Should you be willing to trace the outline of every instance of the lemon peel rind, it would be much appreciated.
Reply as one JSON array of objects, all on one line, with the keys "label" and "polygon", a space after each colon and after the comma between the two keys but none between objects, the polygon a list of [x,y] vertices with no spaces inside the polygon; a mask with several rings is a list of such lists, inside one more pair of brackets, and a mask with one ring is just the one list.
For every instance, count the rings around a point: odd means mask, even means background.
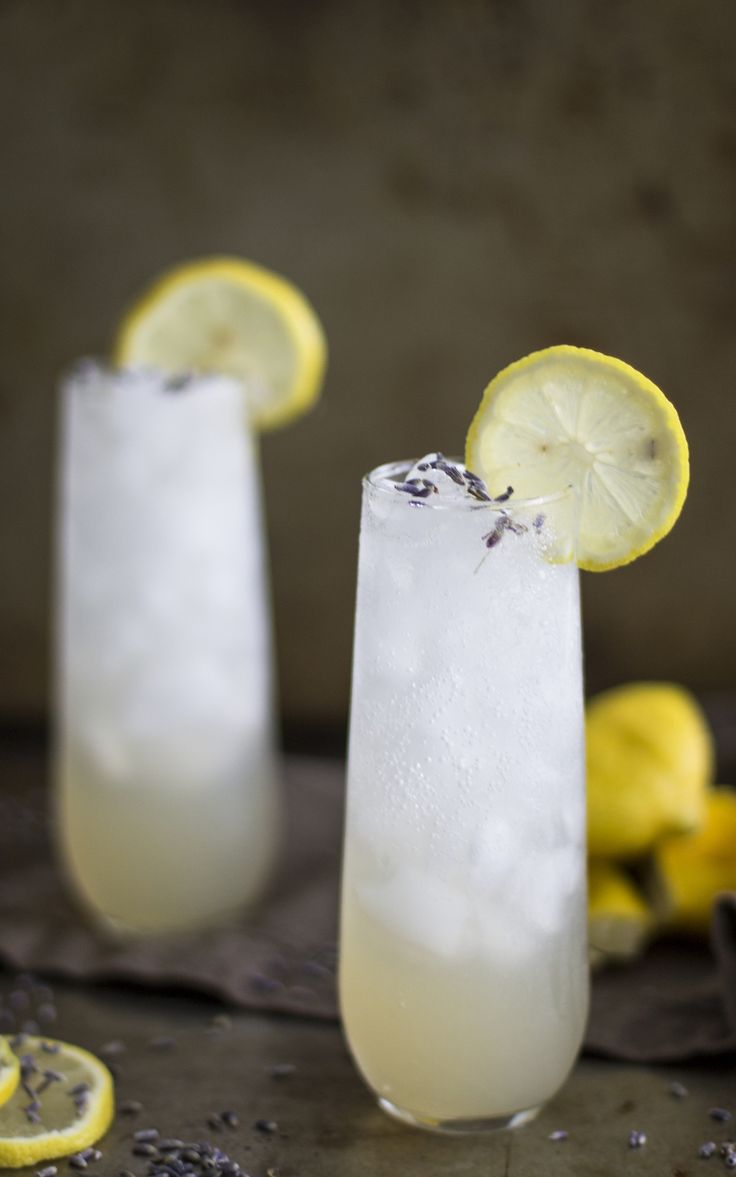
[{"label": "lemon peel rind", "polygon": [[681,512],[687,495],[690,471],[688,442],[676,410],[658,386],[631,365],[615,357],[590,349],[567,344],[561,344],[535,351],[504,367],[486,386],[479,406],[471,421],[466,438],[465,463],[472,469],[479,467],[478,441],[482,423],[488,416],[488,410],[500,389],[509,377],[532,368],[542,360],[557,357],[583,357],[596,363],[602,360],[626,379],[646,391],[656,403],[661,413],[662,423],[675,442],[674,451],[679,461],[679,475],[670,509],[658,526],[650,532],[645,541],[613,560],[597,559],[578,554],[577,565],[582,571],[603,572],[626,566],[648,552],[671,531]]},{"label": "lemon peel rind", "polygon": [[[171,294],[204,278],[226,281],[243,288],[278,310],[284,329],[291,339],[299,356],[298,375],[288,397],[271,409],[260,408],[252,413],[252,425],[259,433],[282,427],[307,412],[319,398],[328,360],[327,341],[319,319],[312,305],[303,293],[288,279],[254,262],[232,256],[223,255],[189,261],[169,269],[151,284],[123,316],[114,342],[112,358],[117,367],[135,363],[135,339],[139,328],[153,309]],[[237,371],[224,374],[238,376]]]},{"label": "lemon peel rind", "polygon": [[18,1057],[10,1046],[6,1037],[0,1036],[0,1075],[0,1109],[12,1097],[18,1085],[20,1078],[20,1065]]},{"label": "lemon peel rind", "polygon": [[[62,1129],[52,1129],[45,1133],[24,1138],[2,1136],[2,1108],[0,1108],[0,1168],[15,1169],[32,1166],[42,1161],[53,1160],[68,1156],[94,1144],[103,1137],[111,1125],[115,1114],[114,1083],[111,1073],[102,1061],[86,1049],[59,1041],[59,1045],[63,1051],[72,1052],[76,1058],[85,1063],[88,1069],[97,1081],[92,1090],[94,1104],[90,1113]],[[26,1036],[23,1049],[40,1050],[42,1042],[50,1043],[57,1040]]]}]

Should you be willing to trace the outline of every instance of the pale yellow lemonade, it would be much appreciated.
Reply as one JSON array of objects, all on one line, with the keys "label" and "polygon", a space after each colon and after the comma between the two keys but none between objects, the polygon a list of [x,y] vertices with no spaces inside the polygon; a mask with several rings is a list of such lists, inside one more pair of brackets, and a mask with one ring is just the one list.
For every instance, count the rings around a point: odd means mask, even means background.
[{"label": "pale yellow lemonade", "polygon": [[[491,503],[475,497],[461,467],[453,466],[463,485],[426,465],[438,457],[431,454],[407,474],[408,464],[376,470],[364,482],[355,642],[341,936],[340,999],[349,1045],[364,1076],[388,1111],[423,1125],[447,1129],[499,1125],[529,1118],[562,1084],[579,1049],[587,1010],[583,709],[578,571],[573,560],[551,560],[551,546],[568,527],[572,502],[565,496],[531,504]],[[411,496],[411,480],[428,476],[439,489],[424,499]]]}]

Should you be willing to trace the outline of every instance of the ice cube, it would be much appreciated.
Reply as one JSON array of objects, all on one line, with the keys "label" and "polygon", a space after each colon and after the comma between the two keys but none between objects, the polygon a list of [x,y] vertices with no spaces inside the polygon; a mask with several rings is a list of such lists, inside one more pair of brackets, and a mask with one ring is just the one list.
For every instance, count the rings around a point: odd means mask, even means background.
[{"label": "ice cube", "polygon": [[470,873],[475,885],[481,889],[484,894],[492,894],[502,887],[515,865],[519,860],[523,849],[518,831],[510,821],[501,817],[496,817],[483,823],[473,833],[470,848]]},{"label": "ice cube", "polygon": [[453,888],[434,874],[411,865],[401,865],[389,879],[364,883],[358,887],[360,901],[375,919],[381,922],[396,936],[435,955],[450,959],[460,953],[466,940],[468,916],[468,904],[461,892]]}]

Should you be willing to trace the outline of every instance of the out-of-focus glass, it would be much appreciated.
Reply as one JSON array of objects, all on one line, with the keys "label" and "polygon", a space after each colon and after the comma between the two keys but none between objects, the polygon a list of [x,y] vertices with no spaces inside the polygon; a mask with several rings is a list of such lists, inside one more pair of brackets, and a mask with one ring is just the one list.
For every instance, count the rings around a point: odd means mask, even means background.
[{"label": "out-of-focus glass", "polygon": [[257,452],[247,424],[243,387],[224,376],[171,379],[146,371],[113,371],[86,361],[63,384],[57,541],[57,831],[63,862],[77,895],[98,917],[120,929],[162,933],[226,919],[259,895],[269,873],[278,839],[279,805],[274,756],[271,629],[267,597]]}]

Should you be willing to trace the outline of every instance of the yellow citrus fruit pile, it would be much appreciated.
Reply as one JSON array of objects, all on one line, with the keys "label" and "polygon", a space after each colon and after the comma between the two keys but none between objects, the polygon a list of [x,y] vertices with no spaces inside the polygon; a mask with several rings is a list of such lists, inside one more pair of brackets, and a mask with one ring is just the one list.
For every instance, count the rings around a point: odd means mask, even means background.
[{"label": "yellow citrus fruit pile", "polygon": [[695,698],[681,687],[665,683],[635,683],[603,693],[590,701],[586,714],[589,876],[589,932],[594,956],[633,956],[652,934],[672,928],[707,933],[713,901],[719,892],[736,889],[736,791],[714,785],[713,739],[705,717]]}]

